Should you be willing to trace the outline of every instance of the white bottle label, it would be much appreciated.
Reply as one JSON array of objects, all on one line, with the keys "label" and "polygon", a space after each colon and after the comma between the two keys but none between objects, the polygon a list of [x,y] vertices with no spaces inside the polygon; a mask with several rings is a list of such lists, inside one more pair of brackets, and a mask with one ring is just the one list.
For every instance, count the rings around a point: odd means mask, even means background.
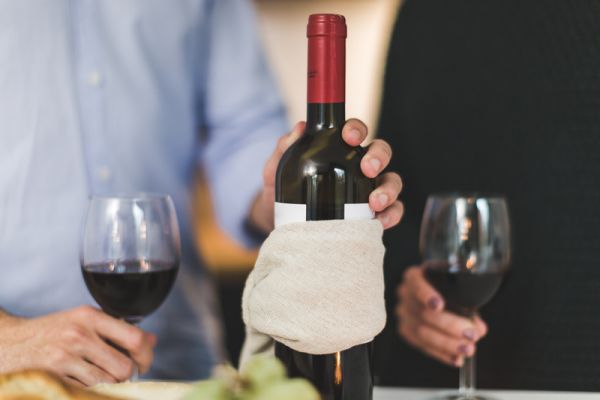
[{"label": "white bottle label", "polygon": [[276,228],[289,223],[300,222],[306,221],[306,205],[304,204],[283,203],[279,202],[275,202],[275,207],[274,220]]},{"label": "white bottle label", "polygon": [[357,203],[353,204],[344,204],[344,219],[347,220],[373,219],[375,215],[373,211],[370,208],[368,203]]},{"label": "white bottle label", "polygon": [[[275,202],[275,208],[274,219],[276,228],[285,224],[296,222],[302,222],[306,221],[306,204],[299,204]],[[357,203],[353,204],[344,204],[344,220],[374,219],[374,213],[370,208],[368,203]]]}]

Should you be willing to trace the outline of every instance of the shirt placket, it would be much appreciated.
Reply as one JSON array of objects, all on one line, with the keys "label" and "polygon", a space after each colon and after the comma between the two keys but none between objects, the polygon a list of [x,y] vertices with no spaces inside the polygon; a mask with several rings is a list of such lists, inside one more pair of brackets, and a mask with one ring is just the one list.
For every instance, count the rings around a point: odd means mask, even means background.
[{"label": "shirt placket", "polygon": [[93,0],[76,0],[72,2],[74,9],[74,17],[75,69],[77,86],[82,141],[91,193],[110,193],[114,178],[113,169],[107,140],[105,108],[105,98],[106,78],[101,55],[102,46],[99,36],[97,13],[98,3]]}]

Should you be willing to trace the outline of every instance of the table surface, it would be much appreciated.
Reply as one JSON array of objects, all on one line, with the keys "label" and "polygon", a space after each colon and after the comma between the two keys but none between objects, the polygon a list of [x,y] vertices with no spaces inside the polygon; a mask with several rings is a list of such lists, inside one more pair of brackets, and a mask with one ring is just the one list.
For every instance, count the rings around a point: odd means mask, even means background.
[{"label": "table surface", "polygon": [[[600,399],[600,393],[564,392],[511,391],[493,391],[482,391],[482,394],[488,394],[496,400],[577,400]],[[374,395],[374,400],[427,400],[433,395],[441,391],[432,390],[401,388],[375,388]]]}]

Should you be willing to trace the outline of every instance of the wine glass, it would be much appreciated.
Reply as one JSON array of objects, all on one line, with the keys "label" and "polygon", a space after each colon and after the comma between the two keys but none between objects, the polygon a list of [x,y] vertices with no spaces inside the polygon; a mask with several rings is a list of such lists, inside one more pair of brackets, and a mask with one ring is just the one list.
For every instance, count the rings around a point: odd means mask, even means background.
[{"label": "wine glass", "polygon": [[[137,194],[139,195],[112,197],[91,195],[83,229],[80,252],[81,268],[85,282],[94,299],[107,314],[136,325],[145,317],[157,309],[166,298],[174,283],[176,277],[181,255],[179,231],[175,209],[171,199],[168,195],[152,194]],[[136,380],[138,373],[136,368],[130,380]],[[115,347],[126,353],[125,351],[111,343]]]},{"label": "wine glass", "polygon": [[[447,194],[430,196],[427,201],[420,233],[420,249],[422,254],[426,278],[444,298],[448,310],[468,318],[474,318],[478,309],[489,301],[496,294],[509,267],[511,252],[510,223],[506,200],[501,197],[482,197],[476,194]],[[487,399],[481,395],[475,393],[475,356],[466,358],[460,370],[460,384],[458,393],[442,394],[435,399],[459,399],[464,400]]]}]

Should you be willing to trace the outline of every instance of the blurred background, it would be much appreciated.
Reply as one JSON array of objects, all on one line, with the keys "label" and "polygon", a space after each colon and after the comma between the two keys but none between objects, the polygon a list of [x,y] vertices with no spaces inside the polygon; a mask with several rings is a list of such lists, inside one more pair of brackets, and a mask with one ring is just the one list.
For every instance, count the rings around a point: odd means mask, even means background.
[{"label": "blurred background", "polygon": [[[288,110],[290,127],[297,121],[305,119],[306,99],[306,27],[308,15],[314,13],[338,13],[346,16],[349,32],[347,43],[347,116],[359,118],[368,124],[371,132],[376,132],[385,64],[390,37],[394,22],[401,0],[255,0],[264,47]],[[236,364],[243,340],[244,327],[241,317],[241,293],[246,276],[252,267],[257,254],[256,250],[245,249],[230,238],[220,229],[214,217],[210,192],[201,176],[199,176],[195,197],[196,197],[195,223],[199,247],[207,265],[217,279],[225,329],[227,350],[231,361]]]}]

